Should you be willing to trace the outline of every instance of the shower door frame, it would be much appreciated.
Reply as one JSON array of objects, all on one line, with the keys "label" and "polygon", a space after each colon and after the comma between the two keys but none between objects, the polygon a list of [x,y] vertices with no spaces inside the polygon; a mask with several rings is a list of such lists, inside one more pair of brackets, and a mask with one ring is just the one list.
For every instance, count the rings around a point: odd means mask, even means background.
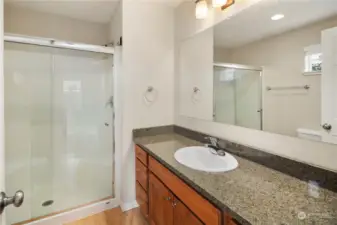
[{"label": "shower door frame", "polygon": [[[263,130],[263,84],[263,67],[253,66],[240,64],[228,63],[215,62],[214,64],[213,62],[213,68],[216,67],[228,68],[235,69],[247,70],[256,71],[260,72],[259,77],[259,94],[260,104],[259,108],[260,112],[260,130],[264,131]],[[215,97],[214,97],[213,98],[213,122],[217,122],[215,120],[215,114],[216,106]],[[232,125],[238,126],[239,125],[235,124]],[[214,91],[213,89],[213,96],[214,96]],[[236,116],[235,118],[235,122],[236,124]],[[213,76],[214,78],[214,74],[213,72]]]},{"label": "shower door frame", "polygon": [[[38,225],[57,225],[77,220],[113,208],[120,206],[121,202],[121,161],[122,155],[120,151],[116,151],[116,146],[120,146],[120,140],[115,137],[121,130],[120,123],[115,122],[121,118],[120,106],[115,103],[112,109],[113,131],[113,146],[112,150],[114,155],[113,162],[114,173],[113,175],[114,197],[109,197],[88,203],[78,206],[35,218],[31,218],[25,221],[20,222],[17,224]],[[34,45],[57,48],[69,49],[81,51],[101,53],[109,54],[114,56],[113,60],[113,64],[119,56],[116,57],[115,52],[113,47],[109,47],[70,42],[47,38],[33,37],[4,33],[2,44],[8,42]],[[113,87],[113,102],[117,103],[120,102],[117,91],[116,77],[119,76],[116,72],[116,66],[117,65],[111,65],[113,68],[112,73]],[[5,211],[1,216],[0,225],[5,225]],[[5,159],[2,159],[2,154],[0,156],[4,165],[0,165],[3,168],[5,164]],[[2,91],[2,100],[4,100],[4,88]],[[4,45],[2,45],[1,51],[4,52]],[[3,63],[4,58],[2,58],[0,63]],[[0,185],[0,189],[5,191],[5,188],[1,189]],[[4,136],[4,130],[2,135]],[[3,178],[5,184],[5,178]],[[3,128],[4,129],[4,123]]]}]

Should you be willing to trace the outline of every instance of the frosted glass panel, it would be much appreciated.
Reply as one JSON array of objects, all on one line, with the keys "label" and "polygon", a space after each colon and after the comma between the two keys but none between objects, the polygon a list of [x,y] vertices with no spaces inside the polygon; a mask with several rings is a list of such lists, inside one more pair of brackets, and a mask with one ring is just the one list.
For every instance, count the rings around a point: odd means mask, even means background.
[{"label": "frosted glass panel", "polygon": [[236,94],[235,93],[236,99],[235,101],[236,105],[236,125],[249,128],[257,129],[261,129],[261,116],[260,112],[261,106],[261,94],[260,75],[260,71],[237,69],[235,73],[235,80],[236,86],[235,90]]},{"label": "frosted glass panel", "polygon": [[[8,224],[19,222],[67,209],[114,196],[113,172],[113,113],[111,104],[108,104],[113,92],[112,56],[103,54],[11,43],[5,43],[5,118],[6,152],[6,190],[8,195],[13,195],[16,190],[22,189],[25,193],[26,198],[22,207],[16,209],[8,208],[7,213]],[[54,203],[44,208],[43,203],[51,199]]]},{"label": "frosted glass panel", "polygon": [[214,66],[214,121],[229,124],[256,129],[262,129],[261,118],[261,86],[260,71],[251,70],[226,67]]},{"label": "frosted glass panel", "polygon": [[53,60],[54,64],[52,83],[52,100],[54,108],[53,113],[53,141],[52,145],[54,154],[53,184],[54,192],[53,199],[64,199],[64,195],[67,194],[67,201],[54,202],[54,210],[58,211],[67,208],[101,199],[113,195],[113,183],[112,179],[113,175],[113,153],[112,149],[113,137],[112,108],[106,104],[112,94],[112,58],[103,54],[87,53],[78,51],[58,49],[54,51]]},{"label": "frosted glass panel", "polygon": [[228,68],[218,67],[214,67],[214,120],[218,122],[229,124],[235,124],[236,117],[235,112],[235,83],[234,76],[235,70]]},{"label": "frosted glass panel", "polygon": [[[52,181],[52,170],[51,131],[52,127],[51,120],[51,76],[52,64],[51,49],[36,46],[28,45],[5,43],[4,62],[5,114],[5,134],[6,176],[5,178],[7,195],[13,196],[14,192],[21,189],[25,192],[25,201],[22,207],[14,209],[11,206],[6,209],[8,225],[10,224],[31,218],[31,213],[34,197],[34,193],[38,193],[41,197],[45,195],[39,188]],[[33,176],[40,181],[37,183],[33,182]],[[34,157],[31,156],[34,151]]]}]

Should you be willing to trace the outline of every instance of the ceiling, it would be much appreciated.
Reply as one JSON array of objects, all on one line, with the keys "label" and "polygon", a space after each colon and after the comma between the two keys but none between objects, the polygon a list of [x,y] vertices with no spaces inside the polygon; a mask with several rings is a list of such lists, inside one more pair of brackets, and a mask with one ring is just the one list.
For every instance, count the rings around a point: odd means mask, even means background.
[{"label": "ceiling", "polygon": [[[214,43],[216,47],[231,48],[238,47],[261,39],[272,36],[322,20],[326,19],[335,15],[337,16],[337,0],[264,0],[259,3],[232,17],[215,26],[214,33]],[[270,17],[279,13],[284,14],[286,18],[276,21],[272,21]]]},{"label": "ceiling", "polygon": [[55,14],[72,18],[86,21],[102,23],[106,23],[110,21],[114,14],[119,3],[119,0],[107,0],[103,1],[95,0],[52,0],[54,1],[38,0],[33,1],[31,0],[5,0],[5,3],[9,5],[46,13]]},{"label": "ceiling", "polygon": [[[9,5],[46,13],[55,14],[72,18],[86,21],[102,23],[106,23],[110,22],[115,12],[120,0],[5,0],[5,3]],[[174,7],[180,4],[183,0],[135,0],[141,2],[145,2],[165,4]]]}]

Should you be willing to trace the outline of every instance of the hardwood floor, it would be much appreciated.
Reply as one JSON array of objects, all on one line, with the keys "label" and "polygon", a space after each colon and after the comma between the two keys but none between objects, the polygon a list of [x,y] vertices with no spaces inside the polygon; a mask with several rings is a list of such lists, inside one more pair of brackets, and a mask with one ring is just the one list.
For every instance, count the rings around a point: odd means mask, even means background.
[{"label": "hardwood floor", "polygon": [[115,208],[110,210],[88,217],[80,220],[65,224],[63,225],[148,225],[141,214],[140,213],[139,208],[130,210],[126,212],[122,212],[120,208]]}]

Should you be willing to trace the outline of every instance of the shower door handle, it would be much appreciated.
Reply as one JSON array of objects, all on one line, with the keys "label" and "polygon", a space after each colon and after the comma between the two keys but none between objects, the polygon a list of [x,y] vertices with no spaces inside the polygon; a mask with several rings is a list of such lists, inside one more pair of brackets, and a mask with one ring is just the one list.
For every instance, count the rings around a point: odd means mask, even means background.
[{"label": "shower door handle", "polygon": [[5,208],[6,207],[12,204],[13,205],[16,207],[20,207],[22,204],[24,200],[24,192],[20,190],[21,191],[17,191],[14,196],[10,197],[7,197],[5,193],[3,192],[0,193],[0,213],[1,215]]}]

